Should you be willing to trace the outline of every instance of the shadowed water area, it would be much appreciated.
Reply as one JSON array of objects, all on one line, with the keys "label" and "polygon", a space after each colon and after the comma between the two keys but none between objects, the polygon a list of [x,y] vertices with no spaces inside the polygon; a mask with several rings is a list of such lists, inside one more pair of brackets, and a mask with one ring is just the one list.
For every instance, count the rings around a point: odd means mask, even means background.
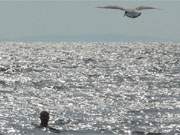
[{"label": "shadowed water area", "polygon": [[[172,43],[142,43],[138,42],[134,43],[65,43],[24,43],[2,42],[0,44],[0,134],[7,135],[35,135],[56,134],[44,129],[36,129],[32,123],[39,123],[39,114],[42,110],[46,110],[50,112],[50,125],[55,128],[62,130],[61,134],[94,135],[110,135],[114,134],[121,135],[143,135],[133,131],[141,131],[146,133],[151,132],[160,132],[171,135],[179,134],[180,124],[180,45]],[[63,125],[62,122],[70,119],[70,123]]]}]

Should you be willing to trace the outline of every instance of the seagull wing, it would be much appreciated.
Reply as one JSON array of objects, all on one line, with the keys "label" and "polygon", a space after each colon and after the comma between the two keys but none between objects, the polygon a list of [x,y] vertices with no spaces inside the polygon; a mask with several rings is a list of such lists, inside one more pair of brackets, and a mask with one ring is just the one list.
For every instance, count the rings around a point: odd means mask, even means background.
[{"label": "seagull wing", "polygon": [[141,6],[137,7],[134,9],[139,10],[152,9],[158,9],[158,8],[147,6]]},{"label": "seagull wing", "polygon": [[124,8],[119,6],[99,6],[101,7],[96,7],[99,8],[112,9],[118,9],[123,11],[127,9]]}]

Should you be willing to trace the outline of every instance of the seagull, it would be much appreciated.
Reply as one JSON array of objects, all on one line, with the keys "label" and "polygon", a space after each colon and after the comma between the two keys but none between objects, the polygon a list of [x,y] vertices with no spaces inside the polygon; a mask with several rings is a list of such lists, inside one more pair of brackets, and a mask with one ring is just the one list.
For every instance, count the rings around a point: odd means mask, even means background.
[{"label": "seagull", "polygon": [[101,6],[96,8],[112,9],[115,9],[125,11],[124,16],[125,16],[132,18],[136,18],[138,17],[143,13],[139,12],[142,10],[149,9],[158,9],[158,8],[147,6],[139,6],[135,8],[125,8],[118,6]]}]

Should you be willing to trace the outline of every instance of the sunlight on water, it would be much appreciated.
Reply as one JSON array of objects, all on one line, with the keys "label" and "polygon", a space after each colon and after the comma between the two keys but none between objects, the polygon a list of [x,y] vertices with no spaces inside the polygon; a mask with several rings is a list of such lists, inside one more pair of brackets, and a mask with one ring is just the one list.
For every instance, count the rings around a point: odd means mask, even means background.
[{"label": "sunlight on water", "polygon": [[[50,112],[50,124],[58,129],[69,131],[78,131],[78,134],[118,134],[126,135],[153,132],[161,132],[171,134],[179,133],[180,115],[180,80],[180,45],[172,43],[159,43],[155,42],[149,43],[142,43],[138,42],[134,43],[83,43],[79,42],[75,43],[28,43],[0,42],[0,90],[0,134],[16,135],[47,134],[54,134],[49,131],[38,131],[33,127],[32,123],[39,123],[39,114],[42,110],[46,110]],[[64,125],[62,122],[70,120],[70,123]]]}]

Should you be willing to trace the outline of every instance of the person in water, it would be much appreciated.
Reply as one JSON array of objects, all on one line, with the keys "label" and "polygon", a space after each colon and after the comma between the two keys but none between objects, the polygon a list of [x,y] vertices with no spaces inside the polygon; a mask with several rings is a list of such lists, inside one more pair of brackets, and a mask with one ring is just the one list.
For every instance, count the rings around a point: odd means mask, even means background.
[{"label": "person in water", "polygon": [[40,126],[41,127],[48,127],[49,117],[49,113],[47,111],[43,111],[40,113],[40,117],[39,117],[41,121]]},{"label": "person in water", "polygon": [[[41,121],[40,125],[39,125],[35,127],[42,128],[48,128],[49,130],[50,131],[56,133],[60,133],[61,131],[57,129],[50,127],[48,124],[50,117],[48,112],[47,111],[43,111],[40,113],[40,117],[39,117]],[[162,135],[162,133],[154,133],[150,132],[145,134],[145,132],[137,131],[135,131],[131,134],[138,135]]]},{"label": "person in water", "polygon": [[48,130],[55,133],[59,133],[62,131],[59,130],[49,126],[48,124],[50,117],[48,112],[47,111],[43,111],[40,113],[40,117],[39,117],[41,121],[40,125],[32,124],[38,128],[45,128],[50,129]]}]

